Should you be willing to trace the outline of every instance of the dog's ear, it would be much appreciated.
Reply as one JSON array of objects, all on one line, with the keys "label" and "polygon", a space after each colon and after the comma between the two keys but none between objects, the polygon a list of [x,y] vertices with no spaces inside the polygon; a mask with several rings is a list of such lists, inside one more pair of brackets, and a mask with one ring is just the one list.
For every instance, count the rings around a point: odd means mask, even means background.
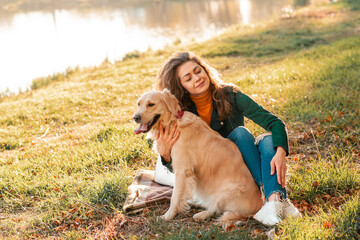
[{"label": "dog's ear", "polygon": [[178,115],[178,113],[181,109],[178,101],[176,97],[173,95],[171,93],[166,87],[162,92],[162,99],[166,106],[169,111],[176,116]]}]

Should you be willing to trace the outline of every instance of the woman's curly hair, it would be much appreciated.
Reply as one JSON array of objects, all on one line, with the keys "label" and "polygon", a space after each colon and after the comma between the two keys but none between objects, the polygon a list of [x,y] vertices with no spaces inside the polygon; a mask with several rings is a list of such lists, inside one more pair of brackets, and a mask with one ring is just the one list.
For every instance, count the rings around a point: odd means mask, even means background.
[{"label": "woman's curly hair", "polygon": [[232,109],[231,104],[225,92],[225,87],[231,86],[236,91],[236,86],[229,84],[225,84],[220,78],[220,74],[199,57],[194,54],[195,53],[185,51],[187,52],[175,52],[165,63],[160,70],[158,76],[158,84],[157,86],[158,90],[162,90],[165,88],[169,89],[172,94],[179,100],[182,109],[187,110],[192,103],[190,96],[187,90],[182,86],[181,81],[177,73],[178,67],[187,62],[192,61],[197,63],[204,69],[210,80],[210,90],[212,98],[216,105],[219,118],[218,120],[225,120],[231,116]]}]

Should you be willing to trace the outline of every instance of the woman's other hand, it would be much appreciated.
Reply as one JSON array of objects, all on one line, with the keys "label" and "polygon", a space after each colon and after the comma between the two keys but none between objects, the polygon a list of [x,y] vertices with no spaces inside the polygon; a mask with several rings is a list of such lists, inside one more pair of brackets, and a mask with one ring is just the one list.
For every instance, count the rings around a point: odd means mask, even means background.
[{"label": "woman's other hand", "polygon": [[169,162],[171,157],[171,150],[173,146],[178,139],[180,135],[180,131],[177,130],[177,124],[176,122],[173,126],[171,130],[169,126],[163,127],[162,125],[162,121],[160,121],[159,126],[159,132],[156,136],[156,137],[158,152],[164,159],[165,161]]},{"label": "woman's other hand", "polygon": [[276,152],[275,156],[273,158],[270,163],[271,167],[271,175],[275,175],[275,169],[277,173],[277,179],[278,183],[282,186],[283,189],[285,187],[286,175],[286,169],[287,171],[286,162],[286,152],[284,148],[278,146]]}]

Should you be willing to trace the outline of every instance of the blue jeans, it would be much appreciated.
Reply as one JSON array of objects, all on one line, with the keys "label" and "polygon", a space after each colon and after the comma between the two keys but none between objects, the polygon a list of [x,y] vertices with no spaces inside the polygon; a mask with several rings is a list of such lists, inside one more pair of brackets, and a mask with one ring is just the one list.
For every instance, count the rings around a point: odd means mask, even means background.
[{"label": "blue jeans", "polygon": [[281,187],[277,180],[277,172],[273,175],[271,175],[271,168],[270,163],[272,159],[276,152],[273,145],[272,136],[268,135],[261,139],[257,145],[255,145],[255,139],[254,137],[247,128],[240,126],[235,129],[229,134],[227,138],[234,142],[238,147],[243,156],[244,160],[252,175],[255,181],[260,188],[263,184],[264,190],[265,200],[267,201],[268,197],[273,193],[278,192],[282,197],[286,198],[286,189]]}]

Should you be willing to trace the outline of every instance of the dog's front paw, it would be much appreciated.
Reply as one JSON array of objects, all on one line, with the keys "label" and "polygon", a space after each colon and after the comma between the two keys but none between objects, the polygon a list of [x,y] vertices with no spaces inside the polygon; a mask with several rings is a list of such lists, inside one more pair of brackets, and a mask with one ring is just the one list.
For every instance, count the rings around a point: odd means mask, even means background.
[{"label": "dog's front paw", "polygon": [[160,218],[166,221],[172,220],[174,216],[172,216],[174,215],[170,213],[172,212],[167,211],[164,215],[160,216],[162,217]]},{"label": "dog's front paw", "polygon": [[212,213],[211,213],[206,210],[195,214],[193,217],[194,220],[198,222],[200,222],[204,221],[212,215]]}]

